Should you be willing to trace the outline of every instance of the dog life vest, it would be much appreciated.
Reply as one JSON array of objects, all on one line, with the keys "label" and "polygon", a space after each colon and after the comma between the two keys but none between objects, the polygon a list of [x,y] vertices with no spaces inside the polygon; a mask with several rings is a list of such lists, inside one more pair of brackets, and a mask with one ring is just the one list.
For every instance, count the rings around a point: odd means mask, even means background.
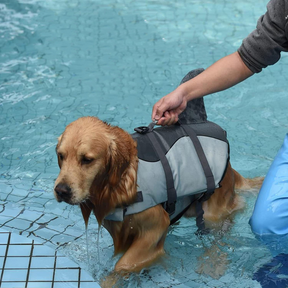
[{"label": "dog life vest", "polygon": [[137,143],[139,161],[138,166],[137,183],[138,189],[136,202],[124,208],[116,208],[114,212],[106,217],[107,220],[122,221],[125,215],[138,213],[159,204],[163,204],[163,206],[170,215],[170,220],[175,222],[176,218],[183,215],[183,211],[189,207],[192,202],[202,197],[206,201],[218,186],[224,176],[229,158],[229,145],[226,135],[226,131],[216,124],[208,121],[200,123],[196,123],[181,125],[176,125],[157,128],[153,130],[148,127],[139,127],[138,132],[131,135]]}]

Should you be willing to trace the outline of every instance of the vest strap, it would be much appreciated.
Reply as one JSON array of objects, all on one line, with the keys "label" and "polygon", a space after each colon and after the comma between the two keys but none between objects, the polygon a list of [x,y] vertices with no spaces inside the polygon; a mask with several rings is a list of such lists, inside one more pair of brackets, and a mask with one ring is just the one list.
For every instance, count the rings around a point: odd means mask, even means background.
[{"label": "vest strap", "polygon": [[206,198],[206,195],[205,195],[205,199],[208,199],[213,193],[215,189],[215,180],[214,180],[214,177],[206,157],[203,149],[202,146],[194,130],[189,126],[188,125],[181,125],[181,126],[190,138],[194,146],[202,167],[206,178],[206,182],[207,182],[207,192],[205,194],[209,194],[209,197],[208,198]]},{"label": "vest strap", "polygon": [[202,208],[203,201],[199,200],[196,200],[196,224],[198,228],[195,234],[198,236],[200,236],[208,234],[210,231],[209,229],[205,227],[205,223],[203,217],[204,213],[203,206]]},{"label": "vest strap", "polygon": [[214,192],[215,188],[215,182],[214,177],[206,157],[202,146],[195,132],[190,126],[186,125],[181,125],[181,126],[190,138],[194,146],[202,167],[206,178],[207,188],[207,192],[202,194],[197,200],[196,203],[196,222],[198,229],[197,233],[198,235],[202,234],[206,234],[209,232],[208,231],[205,227],[205,223],[203,218],[204,212],[202,205],[203,201],[207,201]]},{"label": "vest strap", "polygon": [[174,185],[174,181],[172,171],[169,163],[164,152],[157,139],[155,135],[156,134],[152,132],[149,132],[146,134],[149,139],[151,142],[155,150],[159,157],[164,170],[166,180],[167,194],[167,198],[166,207],[165,209],[169,215],[172,215],[175,211],[175,205],[177,198],[177,194]]},{"label": "vest strap", "polygon": [[205,225],[203,217],[204,213],[204,211],[202,207],[202,202],[198,200],[196,200],[196,223],[199,231],[203,231],[205,229]]}]

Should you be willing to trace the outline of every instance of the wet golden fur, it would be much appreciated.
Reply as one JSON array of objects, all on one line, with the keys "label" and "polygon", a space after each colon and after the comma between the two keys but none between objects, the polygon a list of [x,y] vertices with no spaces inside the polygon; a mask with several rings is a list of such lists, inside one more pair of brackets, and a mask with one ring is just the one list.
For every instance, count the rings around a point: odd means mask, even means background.
[{"label": "wet golden fur", "polygon": [[[164,253],[164,242],[170,222],[168,214],[160,204],[137,214],[126,216],[123,222],[110,221],[103,218],[116,208],[133,203],[137,190],[137,167],[138,163],[136,143],[129,134],[118,127],[111,126],[94,117],[83,117],[73,122],[67,126],[64,132],[59,138],[56,150],[61,171],[55,183],[55,196],[58,201],[65,201],[70,204],[80,204],[81,209],[86,225],[91,212],[93,210],[99,224],[103,224],[113,238],[115,254],[124,253],[115,266],[115,272],[137,272],[151,264]],[[244,204],[239,195],[235,193],[234,189],[247,189],[260,186],[263,178],[251,179],[245,179],[229,166],[219,188],[215,192],[208,201],[203,204],[205,224],[212,226],[222,221],[234,212],[242,208]],[[192,204],[185,216],[194,216],[196,212]]]}]

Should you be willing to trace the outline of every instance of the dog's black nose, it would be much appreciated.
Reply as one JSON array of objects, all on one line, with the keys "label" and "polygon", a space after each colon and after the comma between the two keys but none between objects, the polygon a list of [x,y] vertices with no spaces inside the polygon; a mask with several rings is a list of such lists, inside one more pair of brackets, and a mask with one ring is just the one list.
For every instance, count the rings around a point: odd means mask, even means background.
[{"label": "dog's black nose", "polygon": [[54,189],[57,196],[57,199],[60,203],[62,200],[68,203],[71,198],[72,194],[71,192],[71,188],[67,185],[62,183],[59,183]]}]

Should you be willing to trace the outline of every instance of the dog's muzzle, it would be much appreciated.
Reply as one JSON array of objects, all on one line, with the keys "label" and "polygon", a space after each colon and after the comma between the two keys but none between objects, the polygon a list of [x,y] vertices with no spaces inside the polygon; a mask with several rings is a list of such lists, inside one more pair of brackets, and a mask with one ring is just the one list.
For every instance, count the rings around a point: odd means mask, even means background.
[{"label": "dog's muzzle", "polygon": [[59,183],[54,189],[56,196],[57,201],[60,202],[65,201],[66,203],[70,203],[71,201],[72,193],[71,189],[68,185],[61,183]]}]

